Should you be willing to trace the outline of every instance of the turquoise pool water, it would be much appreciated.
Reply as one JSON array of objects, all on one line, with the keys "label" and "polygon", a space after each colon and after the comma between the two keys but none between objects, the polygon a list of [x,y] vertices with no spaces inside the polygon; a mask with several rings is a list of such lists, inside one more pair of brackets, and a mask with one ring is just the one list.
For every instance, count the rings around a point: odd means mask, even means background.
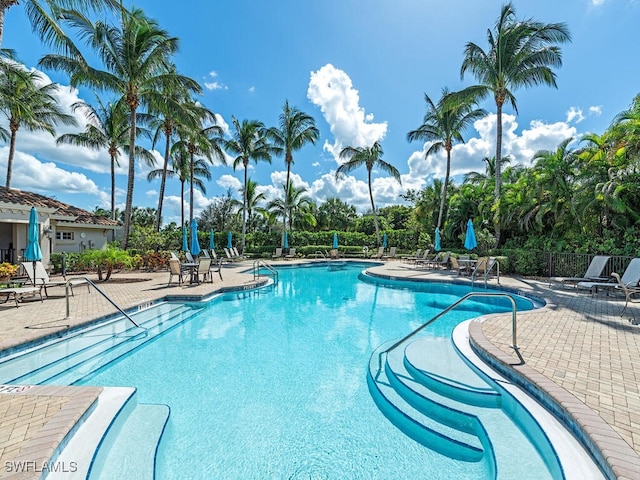
[{"label": "turquoise pool water", "polygon": [[[113,386],[135,385],[138,389],[139,402],[168,404],[172,412],[157,455],[157,479],[227,478],[232,479],[336,479],[402,478],[423,479],[480,479],[486,475],[481,465],[453,460],[421,446],[400,432],[376,407],[367,389],[366,370],[371,351],[387,340],[401,337],[469,291],[467,287],[441,284],[437,295],[432,285],[422,284],[411,290],[402,282],[393,284],[393,288],[359,281],[360,265],[329,270],[326,266],[281,269],[279,285],[259,291],[227,294],[209,302],[200,314],[83,380],[82,384]],[[448,337],[459,322],[490,310],[510,310],[506,299],[494,305],[480,299],[473,310],[456,310],[428,328],[431,335]],[[513,460],[519,462],[524,455],[537,456],[533,447],[522,444]],[[533,457],[536,473],[532,478],[545,478],[543,460]],[[521,298],[518,309],[532,308],[531,302]]]}]

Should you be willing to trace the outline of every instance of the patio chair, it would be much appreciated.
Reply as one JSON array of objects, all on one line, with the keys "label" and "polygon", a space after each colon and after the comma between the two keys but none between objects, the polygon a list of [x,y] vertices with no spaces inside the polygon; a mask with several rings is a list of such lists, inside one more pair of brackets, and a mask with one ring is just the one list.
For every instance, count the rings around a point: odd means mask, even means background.
[{"label": "patio chair", "polygon": [[406,262],[414,262],[417,260],[416,259],[420,258],[422,253],[422,249],[418,248],[415,253],[416,254],[412,255],[402,256],[401,259]]},{"label": "patio chair", "polygon": [[224,247],[223,251],[224,250],[226,257],[226,261],[229,262],[234,262],[240,260],[240,259],[235,256],[229,248],[225,247]]},{"label": "patio chair", "polygon": [[618,282],[580,282],[576,285],[578,289],[583,289],[590,290],[592,295],[598,292],[599,289],[603,289],[610,290],[619,288],[621,283],[629,287],[636,287],[640,282],[640,258],[633,258],[625,270],[622,276]]},{"label": "patio chair", "polygon": [[435,259],[431,261],[427,262],[429,267],[434,268],[441,268],[448,269],[449,267],[451,252],[447,252],[445,253],[439,258],[441,259]]},{"label": "patio chair", "polygon": [[390,247],[389,253],[387,255],[383,255],[382,258],[395,258],[396,254],[397,247],[393,246],[394,247]]},{"label": "patio chair", "polygon": [[636,303],[640,302],[640,286],[638,282],[630,285],[622,281],[620,275],[612,271],[612,276],[617,280],[618,286],[625,294],[625,305],[621,313],[621,317],[623,315],[629,303]]},{"label": "patio chair", "polygon": [[275,252],[272,256],[272,258],[282,258],[283,256],[283,249],[280,247],[276,247]]},{"label": "patio chair", "polygon": [[188,263],[196,263],[194,258],[190,251],[185,251],[185,257]]},{"label": "patio chair", "polygon": [[457,272],[458,275],[468,275],[469,273],[467,267],[467,265],[460,265],[457,258],[452,256],[450,258],[451,265],[451,269],[456,272]]},{"label": "patio chair", "polygon": [[577,284],[577,283],[586,281],[599,282],[607,282],[607,278],[602,277],[602,273],[610,258],[610,256],[597,255],[593,257],[583,277],[554,277],[552,280],[559,282],[564,286],[569,283]]},{"label": "patio chair", "polygon": [[239,260],[243,260],[248,258],[248,257],[238,252],[237,247],[233,247],[231,250],[231,252],[236,259]]},{"label": "patio chair", "polygon": [[199,259],[197,268],[195,272],[195,281],[200,284],[200,276],[202,276],[202,281],[203,283],[209,278],[210,283],[213,283],[212,277],[210,274],[211,258],[203,258]]},{"label": "patio chair", "polygon": [[370,258],[375,258],[380,259],[383,257],[384,251],[384,247],[380,246],[382,247],[379,247],[377,253],[371,256],[373,257]]},{"label": "patio chair", "polygon": [[30,296],[34,295],[39,294],[41,302],[43,301],[42,292],[42,287],[32,287],[26,287],[4,288],[0,289],[0,296],[5,296],[5,299],[1,303],[6,303],[11,299],[14,299],[16,308],[19,307],[19,302],[26,296]]},{"label": "patio chair", "polygon": [[[34,262],[27,262],[29,261],[21,263],[23,269],[29,278],[31,285],[40,286],[44,288],[46,297],[48,298],[48,288],[53,287],[62,287],[64,288],[67,283],[67,279],[52,281],[49,276],[41,261],[35,262],[35,270],[34,267]],[[76,280],[71,280],[69,283],[71,294],[74,295],[73,287],[79,285],[86,284],[90,292],[90,287],[88,283],[81,279]]]},{"label": "patio chair", "polygon": [[425,250],[425,253],[424,253],[422,258],[416,259],[415,264],[417,266],[426,267],[424,268],[429,267],[431,262],[437,262],[441,260],[444,254],[444,252],[438,252],[433,258],[429,258],[428,255],[429,250]]},{"label": "patio chair", "polygon": [[328,253],[327,258],[332,259],[339,259],[341,255],[340,254],[338,250],[339,249],[331,249]]},{"label": "patio chair", "polygon": [[188,271],[182,267],[180,261],[176,258],[171,258],[169,261],[169,271],[170,275],[168,285],[172,284],[172,279],[174,275],[178,277],[178,285],[181,285],[184,281],[183,277]]},{"label": "patio chair", "polygon": [[209,273],[210,274],[211,282],[213,282],[213,273],[218,273],[219,276],[221,281],[223,280],[221,270],[222,272],[222,259],[217,259],[219,260],[215,261],[212,260]]},{"label": "patio chair", "polygon": [[283,257],[286,259],[295,259],[296,257],[296,248],[294,247],[292,248],[290,248],[288,254],[287,254]]}]

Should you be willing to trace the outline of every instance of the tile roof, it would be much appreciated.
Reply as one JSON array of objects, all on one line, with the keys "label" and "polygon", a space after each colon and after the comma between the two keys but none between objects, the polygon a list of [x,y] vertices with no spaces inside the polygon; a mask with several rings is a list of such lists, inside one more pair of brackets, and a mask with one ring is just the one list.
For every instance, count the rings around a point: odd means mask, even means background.
[{"label": "tile roof", "polygon": [[121,223],[104,217],[98,216],[90,212],[70,205],[43,195],[11,188],[0,186],[0,202],[10,203],[14,204],[56,209],[55,215],[66,216],[70,216],[69,221],[74,223],[85,224],[94,224],[108,226],[116,226]]}]

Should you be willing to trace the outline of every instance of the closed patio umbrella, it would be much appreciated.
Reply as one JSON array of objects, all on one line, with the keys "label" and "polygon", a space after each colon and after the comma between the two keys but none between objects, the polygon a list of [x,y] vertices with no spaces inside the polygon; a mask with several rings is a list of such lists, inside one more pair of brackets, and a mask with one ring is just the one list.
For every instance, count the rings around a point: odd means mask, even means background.
[{"label": "closed patio umbrella", "polygon": [[471,250],[477,246],[477,243],[474,229],[473,224],[471,219],[469,219],[467,225],[467,231],[466,231],[464,247],[468,250]]},{"label": "closed patio umbrella", "polygon": [[333,241],[333,249],[337,249],[339,244],[338,243],[338,237],[336,232],[334,232]]},{"label": "closed patio umbrella", "polygon": [[228,237],[227,248],[229,248],[229,249],[233,248],[232,241],[232,232],[228,232]]},{"label": "closed patio umbrella", "polygon": [[288,234],[285,230],[284,235],[284,241],[283,248],[289,248],[288,235]]},{"label": "closed patio umbrella", "polygon": [[182,236],[182,251],[187,251],[189,250],[188,246],[187,235],[187,229],[186,224],[184,227],[183,225]]},{"label": "closed patio umbrella", "polygon": [[215,249],[215,241],[214,230],[212,229],[210,230],[209,245],[209,249],[212,251],[216,250]]},{"label": "closed patio umbrella", "polygon": [[197,231],[197,221],[194,217],[191,222],[191,248],[190,250],[192,255],[196,256],[200,254],[201,250],[198,240]]},{"label": "closed patio umbrella", "polygon": [[440,251],[441,249],[441,238],[440,231],[438,227],[436,227],[435,234],[434,250],[436,251]]},{"label": "closed patio umbrella", "polygon": [[383,235],[382,246],[385,248],[387,248],[387,236],[386,231]]},{"label": "closed patio umbrella", "polygon": [[42,253],[39,242],[39,231],[38,214],[36,208],[32,206],[30,213],[28,228],[27,245],[23,256],[24,260],[33,262],[33,270],[34,274],[33,277],[34,287],[36,282],[36,262],[42,260]]}]

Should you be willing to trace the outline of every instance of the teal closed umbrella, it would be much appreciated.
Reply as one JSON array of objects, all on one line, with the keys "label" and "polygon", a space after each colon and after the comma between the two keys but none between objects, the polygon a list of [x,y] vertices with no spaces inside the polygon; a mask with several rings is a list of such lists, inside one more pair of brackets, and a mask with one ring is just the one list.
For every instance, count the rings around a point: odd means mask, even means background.
[{"label": "teal closed umbrella", "polygon": [[383,235],[382,246],[385,248],[387,248],[387,236],[386,231]]},{"label": "teal closed umbrella", "polygon": [[228,237],[227,248],[231,249],[233,248],[232,241],[232,232],[228,232]]},{"label": "teal closed umbrella", "polygon": [[284,243],[283,247],[285,248],[289,248],[288,235],[288,234],[286,231],[284,234]]},{"label": "teal closed umbrella", "polygon": [[441,249],[441,237],[439,228],[437,227],[435,231],[435,237],[434,250],[436,251],[440,251]]},{"label": "teal closed umbrella", "polygon": [[197,231],[197,221],[194,217],[191,222],[191,248],[190,250],[192,255],[196,256],[200,254],[201,250],[198,240]]},{"label": "teal closed umbrella", "polygon": [[28,226],[27,245],[23,256],[24,260],[33,262],[33,270],[34,274],[33,278],[34,286],[36,281],[36,262],[42,260],[42,253],[39,242],[39,229],[38,214],[36,208],[32,207],[30,214]]},{"label": "teal closed umbrella", "polygon": [[214,230],[212,229],[210,230],[209,245],[209,249],[212,251],[216,250],[215,249],[215,245]]},{"label": "teal closed umbrella", "polygon": [[337,249],[338,247],[338,237],[336,232],[334,232],[333,241],[333,249]]},{"label": "teal closed umbrella", "polygon": [[471,250],[477,246],[477,243],[474,229],[473,224],[471,219],[468,220],[466,235],[465,236],[465,241],[464,246],[467,250]]}]

